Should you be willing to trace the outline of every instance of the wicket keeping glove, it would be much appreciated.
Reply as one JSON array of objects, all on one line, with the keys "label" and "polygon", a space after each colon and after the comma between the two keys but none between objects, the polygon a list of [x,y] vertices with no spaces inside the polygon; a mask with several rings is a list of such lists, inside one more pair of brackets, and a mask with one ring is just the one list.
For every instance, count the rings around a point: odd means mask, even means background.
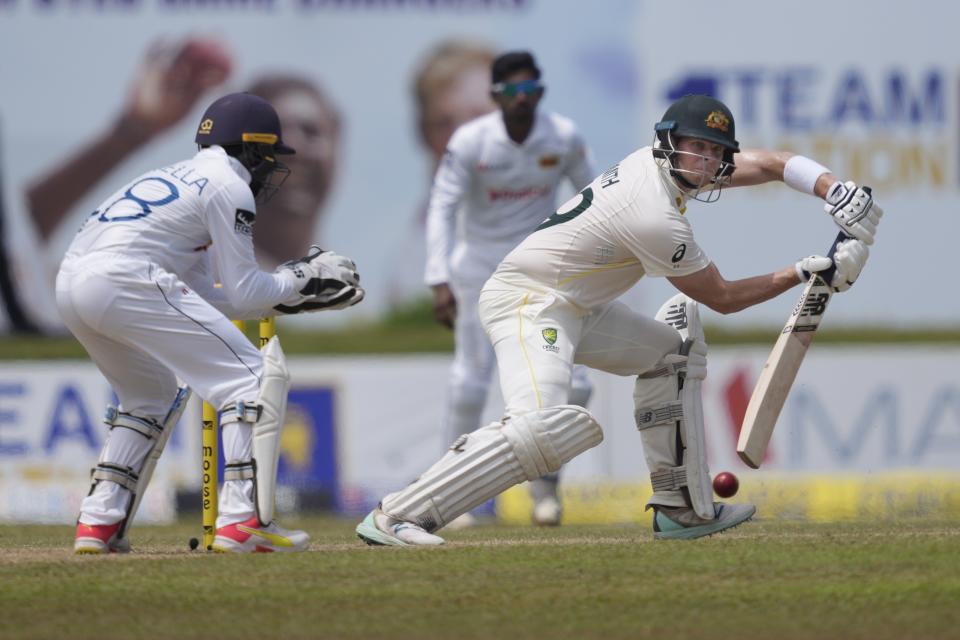
[{"label": "wicket keeping glove", "polygon": [[278,267],[278,272],[284,273],[293,280],[296,295],[273,308],[284,314],[294,314],[306,312],[343,309],[358,303],[363,299],[365,291],[359,286],[359,278],[354,261],[331,251],[325,251],[316,245],[312,245],[307,256],[299,260],[287,262]]}]

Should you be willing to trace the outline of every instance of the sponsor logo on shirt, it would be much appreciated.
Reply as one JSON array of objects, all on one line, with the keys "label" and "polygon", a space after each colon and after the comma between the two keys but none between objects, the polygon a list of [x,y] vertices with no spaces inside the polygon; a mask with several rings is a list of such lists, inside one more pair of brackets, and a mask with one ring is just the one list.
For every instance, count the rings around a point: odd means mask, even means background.
[{"label": "sponsor logo on shirt", "polygon": [[601,175],[601,188],[606,188],[620,182],[618,178],[619,164],[616,164]]},{"label": "sponsor logo on shirt", "polygon": [[494,163],[486,163],[480,162],[475,165],[475,170],[478,172],[503,171],[509,170],[511,166],[510,162]]},{"label": "sponsor logo on shirt", "polygon": [[560,350],[555,344],[558,338],[558,329],[551,327],[542,329],[541,334],[544,340],[547,344],[543,345],[544,350],[556,353]]},{"label": "sponsor logo on shirt", "polygon": [[255,213],[247,210],[237,209],[236,211],[235,224],[235,231],[243,235],[252,236],[253,232],[253,225],[255,222]]},{"label": "sponsor logo on shirt", "polygon": [[551,190],[547,187],[527,187],[525,188],[516,190],[510,189],[488,189],[488,197],[491,202],[496,202],[501,200],[516,201],[539,198],[548,195]]},{"label": "sponsor logo on shirt", "polygon": [[609,263],[613,258],[615,254],[615,249],[611,246],[599,246],[595,248],[594,255],[594,259],[593,263],[597,265],[604,265]]},{"label": "sponsor logo on shirt", "polygon": [[539,158],[539,166],[542,168],[550,168],[554,167],[558,165],[560,161],[560,156],[556,155],[544,155]]}]

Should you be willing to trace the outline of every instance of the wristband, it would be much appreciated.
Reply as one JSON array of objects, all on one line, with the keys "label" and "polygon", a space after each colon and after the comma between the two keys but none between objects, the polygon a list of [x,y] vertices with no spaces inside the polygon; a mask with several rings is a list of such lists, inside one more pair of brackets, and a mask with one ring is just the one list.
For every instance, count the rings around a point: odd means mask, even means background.
[{"label": "wristband", "polygon": [[793,155],[786,163],[784,167],[783,178],[784,183],[794,189],[815,196],[814,188],[819,177],[825,173],[829,173],[829,169],[809,158],[799,155]]}]

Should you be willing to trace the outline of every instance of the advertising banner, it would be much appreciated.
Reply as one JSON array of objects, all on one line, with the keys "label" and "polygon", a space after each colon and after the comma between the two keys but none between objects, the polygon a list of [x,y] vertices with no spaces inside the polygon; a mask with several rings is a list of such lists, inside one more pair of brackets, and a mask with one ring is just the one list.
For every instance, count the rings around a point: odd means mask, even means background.
[{"label": "advertising banner", "polygon": [[[857,487],[897,486],[915,496],[933,492],[937,506],[955,494],[960,465],[960,385],[955,369],[960,353],[956,348],[846,347],[823,345],[811,349],[783,410],[761,471],[749,470],[735,455],[739,423],[768,350],[759,348],[711,350],[708,378],[703,387],[708,455],[712,472],[734,470],[745,489],[768,491],[785,477],[823,483],[827,495],[845,485],[854,496],[862,493]],[[363,513],[388,492],[404,487],[440,457],[448,445],[441,425],[449,359],[448,355],[291,359],[292,388],[281,446],[279,509],[322,508],[349,514]],[[106,433],[100,419],[113,394],[92,365],[85,363],[7,363],[0,376],[0,519],[69,522],[89,486],[88,477]],[[564,470],[564,492],[594,492],[608,502],[616,496],[630,501],[633,514],[641,514],[649,481],[639,436],[633,423],[633,379],[591,372],[595,388],[589,407],[604,429],[605,442],[573,460]],[[144,521],[163,521],[175,515],[175,493],[199,491],[200,465],[200,421],[197,406],[191,406],[177,427],[144,502]],[[485,420],[497,420],[503,407],[495,390],[488,402]],[[506,506],[508,514],[523,508]]]},{"label": "advertising banner", "polygon": [[[572,117],[591,147],[598,173],[652,140],[653,126],[671,100],[688,92],[708,92],[729,103],[742,147],[769,146],[811,155],[843,178],[870,185],[886,212],[871,259],[854,294],[832,305],[832,324],[898,326],[953,325],[960,316],[960,298],[942,295],[958,228],[958,79],[959,53],[941,44],[953,41],[960,7],[926,0],[883,7],[861,0],[841,3],[813,0],[787,16],[779,4],[753,0],[723,6],[697,0],[678,8],[670,2],[543,0],[258,0],[219,2],[200,0],[0,0],[0,85],[0,173],[6,221],[2,231],[23,304],[37,311],[34,321],[49,330],[60,325],[49,301],[53,272],[77,226],[116,187],[145,170],[170,164],[194,153],[193,139],[202,110],[214,97],[230,91],[255,90],[275,101],[297,154],[289,181],[259,219],[264,267],[302,255],[311,240],[357,260],[368,292],[364,304],[343,313],[299,318],[290,322],[334,324],[379,316],[396,304],[429,293],[424,284],[424,214],[430,183],[448,136],[458,124],[494,108],[489,95],[489,59],[505,49],[527,48],[537,55],[547,89],[542,107]],[[776,185],[725,193],[717,204],[691,206],[689,216],[698,241],[728,279],[776,270],[807,254],[826,251],[835,231],[818,200]],[[733,326],[782,323],[783,307],[771,303],[714,321]],[[638,307],[652,314],[671,289],[663,279],[649,279],[633,294]],[[0,313],[0,331],[13,321]]]}]

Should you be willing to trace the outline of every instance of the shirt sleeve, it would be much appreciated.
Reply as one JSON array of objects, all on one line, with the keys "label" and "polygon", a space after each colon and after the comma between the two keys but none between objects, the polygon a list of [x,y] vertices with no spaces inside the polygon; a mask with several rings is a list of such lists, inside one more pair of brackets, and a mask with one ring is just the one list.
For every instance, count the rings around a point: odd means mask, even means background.
[{"label": "shirt sleeve", "polygon": [[711,262],[694,238],[692,229],[685,219],[671,212],[665,212],[659,215],[647,216],[626,216],[630,221],[630,225],[621,228],[621,237],[625,245],[641,261],[646,275],[653,277],[671,277],[688,275],[701,270]]},{"label": "shirt sleeve", "polygon": [[215,253],[215,248],[211,247],[190,271],[184,274],[182,278],[185,284],[212,306],[229,318],[235,320],[248,320],[275,315],[276,311],[271,307],[265,307],[261,309],[251,309],[243,310],[235,308],[226,295],[222,286],[217,285],[218,278],[214,275],[211,265],[211,253]]},{"label": "shirt sleeve", "polygon": [[572,135],[571,148],[566,174],[576,190],[580,191],[594,179],[597,174],[591,152],[585,141],[578,131],[574,130]]},{"label": "shirt sleeve", "polygon": [[206,222],[213,243],[215,266],[220,278],[223,294],[236,313],[245,317],[252,312],[272,307],[291,298],[294,293],[293,279],[284,272],[270,273],[261,271],[255,259],[252,228],[256,217],[255,205],[251,193],[230,193],[241,191],[231,185],[226,185],[211,196],[206,212]]},{"label": "shirt sleeve", "polygon": [[425,270],[425,283],[430,286],[449,281],[449,258],[453,247],[456,228],[456,214],[470,187],[471,174],[467,142],[460,129],[452,138],[436,173],[431,191],[427,215],[426,230],[427,260]]}]

